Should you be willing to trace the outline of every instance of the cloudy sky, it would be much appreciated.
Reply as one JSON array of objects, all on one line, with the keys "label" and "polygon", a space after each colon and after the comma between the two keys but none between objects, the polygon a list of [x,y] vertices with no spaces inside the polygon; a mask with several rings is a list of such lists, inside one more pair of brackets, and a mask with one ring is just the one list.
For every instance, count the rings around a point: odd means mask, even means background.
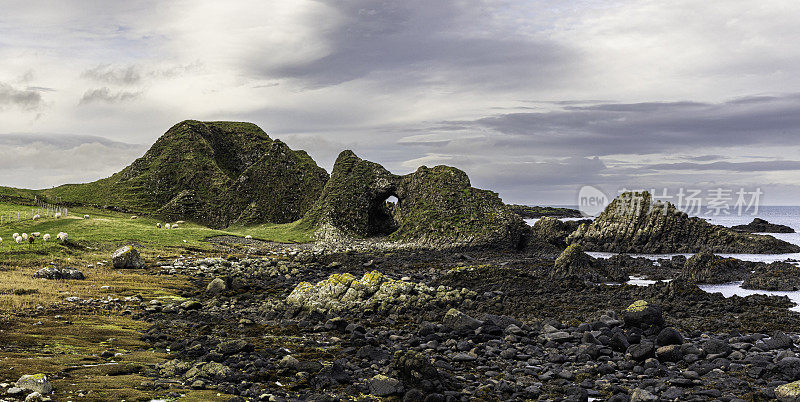
[{"label": "cloudy sky", "polygon": [[390,1],[342,0],[69,2],[0,1],[0,185],[39,188],[106,177],[138,158],[171,125],[183,119],[251,121],[296,148],[306,149],[327,170],[341,149],[349,149],[398,173],[413,171],[419,165],[450,164],[469,172],[474,186],[497,190],[506,201],[539,204],[573,204],[581,185],[595,185],[612,194],[621,188],[762,188],[765,204],[800,205],[800,45],[799,2],[788,0],[629,1],[617,0],[548,1],[416,0]]}]

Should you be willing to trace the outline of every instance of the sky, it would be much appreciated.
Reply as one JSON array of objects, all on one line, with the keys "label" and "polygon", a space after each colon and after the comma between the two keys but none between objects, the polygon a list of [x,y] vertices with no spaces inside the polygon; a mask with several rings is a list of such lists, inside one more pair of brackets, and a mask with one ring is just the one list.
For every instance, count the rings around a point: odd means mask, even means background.
[{"label": "sky", "polygon": [[0,0],[0,185],[39,189],[107,177],[132,162],[171,126],[185,119],[250,121],[296,149],[305,149],[329,172],[338,153],[346,148],[401,175],[424,165],[450,164],[468,172],[474,186],[497,191],[507,203],[575,205],[579,188],[590,184],[610,194],[629,188],[688,189],[762,190],[762,204],[799,205],[800,193],[800,45],[799,2],[788,0],[627,1],[619,0],[535,1],[444,0],[438,1],[295,0],[267,1],[64,1],[42,2]]}]

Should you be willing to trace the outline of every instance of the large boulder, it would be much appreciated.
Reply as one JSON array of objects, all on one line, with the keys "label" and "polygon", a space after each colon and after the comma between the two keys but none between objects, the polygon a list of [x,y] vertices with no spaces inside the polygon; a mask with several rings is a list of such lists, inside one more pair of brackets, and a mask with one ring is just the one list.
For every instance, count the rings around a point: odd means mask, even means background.
[{"label": "large boulder", "polygon": [[45,374],[34,374],[32,375],[25,375],[21,376],[15,384],[16,387],[34,392],[37,392],[41,394],[47,394],[51,393],[53,389],[52,385]]},{"label": "large boulder", "polygon": [[[394,175],[379,164],[361,159],[349,150],[341,153],[335,162],[331,177],[314,206],[304,215],[300,227],[314,229],[316,238],[324,242],[337,242],[348,239],[384,236],[389,240],[437,248],[447,248],[465,246],[486,246],[502,248],[519,248],[525,245],[530,229],[519,216],[509,210],[496,193],[471,187],[469,179],[463,171],[447,166],[421,167],[413,173],[403,176]],[[392,197],[396,197],[397,203],[386,202]]]},{"label": "large boulder", "polygon": [[800,402],[800,381],[793,382],[781,385],[775,388],[774,393],[778,401],[783,402]]},{"label": "large boulder", "polygon": [[662,315],[662,311],[660,307],[644,300],[637,300],[623,311],[623,319],[626,327],[641,328],[639,329],[650,330],[657,334],[664,327],[665,323]]},{"label": "large boulder", "polygon": [[139,269],[144,268],[145,262],[136,248],[131,245],[127,245],[120,248],[114,252],[111,256],[113,267],[119,269]]},{"label": "large boulder", "polygon": [[554,278],[575,278],[591,282],[605,282],[609,281],[624,282],[628,280],[628,276],[617,266],[609,264],[604,264],[585,253],[583,249],[580,245],[574,244],[567,247],[556,260],[550,275]]},{"label": "large boulder", "polygon": [[694,255],[687,260],[681,273],[681,277],[689,282],[714,284],[731,282],[744,280],[750,273],[750,264],[734,258],[726,258],[715,255],[709,251],[705,251]]},{"label": "large boulder", "polygon": [[794,229],[786,225],[774,224],[760,218],[755,218],[751,223],[744,225],[738,225],[731,227],[731,229],[738,232],[753,233],[795,233]]},{"label": "large boulder", "polygon": [[774,262],[767,264],[762,263],[757,265],[756,269],[743,282],[742,287],[748,289],[756,289],[776,291],[793,291],[800,290],[800,267],[784,262]]},{"label": "large boulder", "polygon": [[627,192],[620,195],[590,224],[582,225],[566,239],[568,243],[580,244],[588,250],[627,253],[695,253],[704,250],[720,253],[789,253],[800,252],[800,247],[767,235],[759,235],[740,233],[722,226],[715,225],[696,217],[690,217],[668,202],[653,202],[651,194],[646,192]]}]

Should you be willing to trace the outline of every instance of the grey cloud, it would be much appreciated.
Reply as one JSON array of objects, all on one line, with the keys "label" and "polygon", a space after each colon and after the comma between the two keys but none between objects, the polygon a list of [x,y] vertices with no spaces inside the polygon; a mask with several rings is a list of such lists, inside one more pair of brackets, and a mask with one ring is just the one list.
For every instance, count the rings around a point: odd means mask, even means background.
[{"label": "grey cloud", "polygon": [[33,110],[38,108],[42,105],[43,101],[41,94],[35,90],[25,89],[18,89],[6,83],[0,82],[0,109],[4,106],[13,106],[18,107],[24,110]]},{"label": "grey cloud", "polygon": [[502,135],[493,144],[498,147],[535,149],[577,155],[645,154],[706,147],[760,145],[793,145],[800,131],[800,94],[785,94],[778,96],[742,98],[720,103],[678,102],[656,102],[625,104],[604,104],[581,107],[571,107],[549,112],[500,114],[471,121],[448,121],[431,129],[437,130],[458,130],[468,132],[487,128]]},{"label": "grey cloud", "polygon": [[41,188],[71,182],[81,182],[94,180],[111,175],[133,161],[143,153],[146,147],[141,145],[118,142],[101,137],[74,135],[37,133],[25,134],[0,134],[0,144],[4,157],[0,159],[0,176],[6,178],[4,185],[11,185],[23,179],[26,187]]},{"label": "grey cloud", "polygon": [[340,28],[324,33],[326,39],[330,41],[330,54],[309,62],[282,65],[276,68],[261,67],[258,60],[253,61],[253,66],[270,76],[298,78],[317,86],[333,85],[360,78],[380,76],[380,83],[394,86],[421,83],[428,85],[449,85],[456,83],[462,87],[488,86],[516,88],[523,82],[536,86],[550,86],[555,82],[554,77],[569,71],[577,58],[570,50],[550,40],[525,36],[514,32],[513,27],[501,27],[489,25],[494,20],[491,8],[481,1],[469,0],[461,2],[413,0],[402,2],[376,2],[369,0],[323,1],[347,19]]},{"label": "grey cloud", "polygon": [[95,89],[86,91],[80,100],[79,104],[83,105],[97,102],[106,103],[115,103],[131,101],[137,98],[141,95],[141,92],[119,91],[113,91],[107,87]]},{"label": "grey cloud", "polygon": [[139,67],[134,65],[122,67],[118,67],[107,64],[102,64],[93,68],[85,70],[81,75],[83,77],[97,82],[120,85],[130,85],[139,83],[141,81],[142,77]]},{"label": "grey cloud", "polygon": [[656,170],[686,170],[695,171],[718,170],[740,172],[780,171],[785,171],[800,170],[800,161],[767,161],[745,162],[724,162],[723,161],[710,163],[696,163],[688,162],[644,165],[646,168]]}]

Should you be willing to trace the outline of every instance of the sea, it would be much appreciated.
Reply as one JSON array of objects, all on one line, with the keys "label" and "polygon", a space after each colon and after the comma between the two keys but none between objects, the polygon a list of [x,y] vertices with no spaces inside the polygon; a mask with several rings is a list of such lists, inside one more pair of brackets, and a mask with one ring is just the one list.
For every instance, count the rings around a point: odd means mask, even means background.
[{"label": "sea", "polygon": [[[749,213],[740,215],[735,214],[727,215],[701,215],[699,216],[713,224],[729,227],[749,223],[756,217],[764,219],[771,223],[786,225],[793,228],[796,232],[800,232],[800,206],[760,206],[754,214]],[[741,288],[742,282],[732,282],[732,283],[709,285],[699,285],[702,290],[713,293],[718,292],[727,297],[737,295],[742,297],[755,294],[782,296],[788,296],[795,304],[792,310],[800,312],[800,291],[773,291],[745,289]],[[786,254],[718,254],[727,257],[732,257],[747,261],[754,261],[769,262],[791,260],[800,261],[800,253],[788,253]],[[770,235],[793,244],[800,245],[800,233],[768,233]],[[667,258],[677,255],[691,256],[693,254],[630,254],[635,257],[643,257],[651,259]],[[638,278],[632,278],[628,283],[640,286],[648,286],[656,282],[655,281]],[[606,252],[587,252],[595,258],[607,258],[615,254]],[[529,225],[533,225],[538,219],[525,219]],[[561,220],[576,220],[582,218],[565,218]]]}]

